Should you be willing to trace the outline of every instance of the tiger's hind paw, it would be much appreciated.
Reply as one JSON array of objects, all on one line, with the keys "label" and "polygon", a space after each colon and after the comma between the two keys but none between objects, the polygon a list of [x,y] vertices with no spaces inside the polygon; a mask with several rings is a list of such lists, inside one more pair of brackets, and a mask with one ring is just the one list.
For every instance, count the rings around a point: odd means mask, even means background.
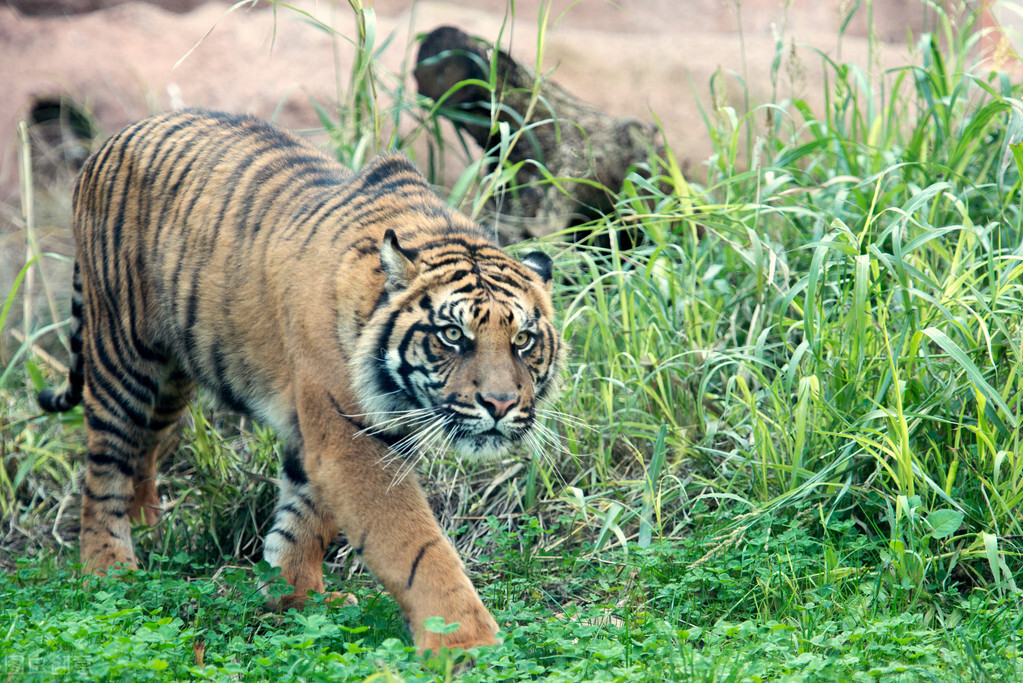
[{"label": "tiger's hind paw", "polygon": [[332,591],[324,594],[325,595],[324,600],[330,607],[335,607],[354,606],[358,605],[358,600],[354,594],[350,593],[336,592]]},{"label": "tiger's hind paw", "polygon": [[[293,593],[282,597],[278,600],[268,600],[266,605],[268,609],[272,611],[285,612],[290,609],[303,610],[311,597],[307,595],[299,595]],[[340,607],[357,605],[358,601],[354,594],[341,592],[330,591],[322,594],[324,596],[323,601],[330,607]]]}]

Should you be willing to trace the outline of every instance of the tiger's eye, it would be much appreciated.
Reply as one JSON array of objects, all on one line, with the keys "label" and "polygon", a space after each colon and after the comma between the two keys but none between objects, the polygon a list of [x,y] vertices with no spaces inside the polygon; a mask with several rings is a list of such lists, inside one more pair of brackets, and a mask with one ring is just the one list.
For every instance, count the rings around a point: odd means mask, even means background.
[{"label": "tiger's eye", "polygon": [[461,328],[455,325],[444,327],[441,332],[445,340],[449,342],[457,342],[462,339],[463,335]]},{"label": "tiger's eye", "polygon": [[520,348],[528,345],[532,338],[532,335],[528,332],[524,331],[520,331],[513,339],[513,345]]}]

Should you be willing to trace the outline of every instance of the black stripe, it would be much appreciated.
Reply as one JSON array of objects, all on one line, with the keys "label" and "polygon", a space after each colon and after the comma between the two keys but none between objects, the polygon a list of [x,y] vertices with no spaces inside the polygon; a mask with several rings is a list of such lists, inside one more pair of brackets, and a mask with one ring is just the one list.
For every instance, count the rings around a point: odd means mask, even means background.
[{"label": "black stripe", "polygon": [[303,485],[308,483],[308,477],[302,462],[299,452],[289,450],[284,453],[282,467],[284,475],[292,482],[298,485]]},{"label": "black stripe", "polygon": [[247,402],[244,397],[253,392],[237,391],[233,377],[245,377],[244,373],[234,372],[235,368],[229,367],[224,351],[226,345],[217,340],[213,340],[211,348],[204,353],[193,344],[193,352],[200,362],[204,360],[213,367],[201,367],[201,376],[203,380],[203,384],[215,392],[219,400],[232,410],[241,413],[247,413]]},{"label": "black stripe", "polygon": [[[250,186],[255,185],[256,198],[249,197],[241,221],[242,225],[250,227],[245,237],[246,244],[250,250],[255,239],[261,231],[268,217],[279,202],[286,202],[290,212],[294,212],[320,196],[324,188],[336,186],[337,181],[331,174],[331,170],[324,163],[307,169],[289,168],[290,173],[282,178],[282,170],[273,166],[269,166],[260,171],[250,182]],[[276,181],[271,188],[271,181]],[[291,159],[284,159],[290,163]]]},{"label": "black stripe", "polygon": [[391,178],[396,175],[412,175],[418,178],[419,182],[425,185],[425,180],[419,171],[407,157],[392,154],[385,156],[378,156],[363,168],[356,176],[357,182],[367,186],[373,186]]},{"label": "black stripe", "polygon": [[[102,270],[107,287],[105,293],[110,302],[117,302],[120,293],[111,290],[118,282],[110,272],[110,258],[122,256],[121,243],[126,201],[131,185],[131,178],[135,162],[142,163],[139,159],[132,158],[125,164],[125,157],[130,153],[134,156],[136,152],[132,143],[137,136],[142,136],[143,142],[150,130],[161,124],[159,118],[155,117],[138,123],[130,127],[117,137],[117,160],[110,165],[105,163],[98,169],[102,176],[101,180],[107,185],[101,206],[93,208],[103,213],[96,215],[111,216],[111,208],[115,209],[112,224],[103,225],[106,240],[100,245],[103,251],[101,256]],[[121,190],[120,199],[115,202],[113,196],[119,185]],[[122,172],[127,176],[121,178]]]},{"label": "black stripe", "polygon": [[[246,148],[238,151],[246,155],[233,165],[231,175],[221,184],[225,190],[222,196],[219,213],[213,225],[219,234],[226,225],[225,218],[228,210],[236,200],[244,201],[247,197],[248,184],[242,187],[241,182],[251,168],[258,167],[264,163],[272,163],[275,159],[274,154],[268,154],[280,148],[280,139],[265,134],[253,139],[241,139],[237,140],[238,145]],[[242,228],[247,226],[235,223],[234,228]]]},{"label": "black stripe", "polygon": [[152,207],[153,201],[166,184],[165,172],[180,159],[175,143],[179,137],[186,137],[180,132],[193,125],[193,121],[185,120],[185,116],[177,119],[170,118],[164,122],[158,138],[154,137],[150,140],[149,155],[142,181],[142,187],[148,190],[142,193],[139,209],[140,223],[152,215]]},{"label": "black stripe", "polygon": [[336,398],[328,392],[328,398],[332,406],[339,415],[350,421],[352,421],[344,412]]},{"label": "black stripe", "polygon": [[[192,135],[182,138],[178,144],[186,150],[193,153],[187,159],[182,153],[173,159],[173,164],[159,190],[164,198],[156,215],[162,218],[160,228],[153,231],[149,237],[152,241],[150,249],[151,253],[160,253],[159,249],[161,237],[178,225],[177,219],[183,203],[179,199],[183,183],[187,188],[197,178],[202,179],[201,173],[192,174],[193,167],[205,158],[202,153],[207,148],[193,142],[199,137],[200,131],[194,130]],[[168,208],[173,208],[172,214],[168,217]],[[177,268],[175,271],[174,281],[176,285]],[[156,192],[157,188],[153,188],[152,192]],[[168,185],[173,177],[173,183]],[[175,178],[175,172],[179,170]],[[219,148],[214,151],[219,152]]]},{"label": "black stripe", "polygon": [[111,454],[90,452],[87,456],[87,460],[90,465],[101,467],[108,466],[115,466],[121,473],[125,477],[135,477],[135,468],[127,460],[115,457]]},{"label": "black stripe", "polygon": [[[367,193],[359,197],[357,202],[353,201],[346,205],[345,220],[354,225],[363,225],[367,223],[376,223],[387,217],[411,212],[414,208],[417,215],[421,215],[421,206],[424,201],[436,200],[432,193],[428,196],[422,186],[405,182],[390,184],[391,190],[387,193]],[[365,188],[359,188],[360,192],[365,192]]]},{"label": "black stripe", "polygon": [[304,206],[302,210],[291,217],[290,224],[286,230],[282,230],[278,235],[281,240],[291,239],[296,235],[306,234],[302,247],[303,251],[307,247],[313,236],[312,231],[306,232],[307,226],[311,223],[315,225],[323,222],[324,219],[332,214],[339,208],[346,205],[351,198],[351,191],[335,195],[326,195],[316,204]]},{"label": "black stripe", "polygon": [[291,503],[285,503],[278,508],[278,512],[286,512],[292,514],[296,516],[301,517],[301,512],[296,506]]},{"label": "black stripe", "polygon": [[445,235],[428,241],[424,244],[420,244],[419,248],[424,251],[432,251],[444,249],[451,249],[456,246],[462,247],[474,259],[478,258],[483,260],[506,259],[511,260],[491,240],[480,233],[459,228],[457,233]]},{"label": "black stripe", "polygon": [[284,538],[293,545],[297,544],[297,540],[295,536],[286,530],[275,527],[268,532],[268,536],[276,533]]},{"label": "black stripe", "polygon": [[363,531],[358,544],[354,549],[357,555],[362,555],[365,548],[366,544],[367,537],[369,532],[368,530]]},{"label": "black stripe", "polygon": [[[105,419],[96,414],[95,410],[87,409],[86,414],[86,422],[90,429],[112,435],[122,441],[124,445],[130,448],[137,448],[139,444],[137,437],[125,430],[123,424],[116,424]],[[109,405],[103,396],[93,390],[93,397],[106,411],[122,422],[124,417],[116,414],[117,405]]]},{"label": "black stripe", "polygon": [[88,485],[84,485],[82,489],[83,496],[87,497],[98,502],[102,502],[112,500],[122,501],[122,502],[130,500],[131,496],[123,494],[118,494],[114,493],[101,495],[97,495],[92,491]]},{"label": "black stripe", "polygon": [[428,548],[436,544],[438,541],[434,539],[423,545],[419,550],[413,562],[407,583],[406,590],[410,590],[412,587],[418,566]]},{"label": "black stripe", "polygon": [[[148,426],[149,415],[134,408],[111,381],[94,365],[89,376],[89,384],[94,388],[101,388],[112,402],[105,401],[94,391],[93,393],[102,405],[111,413],[120,417],[124,417],[131,421],[135,426],[143,429]],[[108,368],[108,372],[115,373]]]},{"label": "black stripe", "polygon": [[[413,389],[412,382],[415,375],[422,375],[429,380],[433,373],[433,368],[419,365],[413,365],[408,359],[410,355],[410,349],[417,335],[423,336],[424,340],[434,337],[432,327],[425,324],[413,324],[406,331],[399,344],[397,349],[401,362],[396,374],[400,377],[406,388],[406,393],[414,397],[420,403],[420,407],[426,408],[430,406],[421,403]],[[422,343],[422,349],[428,361],[437,361],[438,357],[430,352],[427,343]],[[462,347],[464,353],[469,351],[473,347],[469,342],[465,342]]]},{"label": "black stripe", "polygon": [[[396,194],[386,198],[390,201],[381,202],[381,198],[372,195],[358,196],[346,201],[339,201],[325,216],[330,216],[336,211],[344,210],[341,216],[342,220],[338,222],[344,225],[349,232],[365,227],[386,222],[391,218],[401,213],[400,207],[404,205],[414,205],[419,193],[406,194]],[[345,231],[338,231],[332,236],[331,245],[336,246],[338,241]],[[328,223],[336,221],[322,221],[318,223]],[[311,233],[306,243],[313,237]]]},{"label": "black stripe", "polygon": [[[117,379],[124,392],[136,399],[139,403],[148,404],[152,402],[159,388],[155,380],[148,375],[137,371],[131,362],[131,358],[125,352],[121,344],[120,334],[123,330],[115,322],[107,330],[108,334],[104,335],[101,339],[94,339],[92,358],[99,367],[103,369],[110,378]],[[113,357],[109,354],[104,341],[109,341],[113,346]]]},{"label": "black stripe", "polygon": [[390,345],[390,338],[393,333],[398,318],[401,314],[402,310],[396,309],[391,312],[386,322],[381,326],[375,347],[379,351],[374,363],[376,371],[375,378],[379,384],[379,393],[389,395],[402,390],[395,380],[386,369],[384,362],[384,354]]},{"label": "black stripe", "polygon": [[362,257],[379,256],[381,242],[378,238],[371,236],[364,236],[354,241],[348,246],[348,250],[356,253]]},{"label": "black stripe", "polygon": [[[196,292],[203,265],[206,261],[216,239],[216,233],[220,226],[206,221],[196,224],[191,221],[195,205],[201,197],[217,196],[224,204],[230,202],[232,195],[222,196],[206,191],[212,171],[220,158],[239,142],[238,133],[207,137],[215,139],[204,146],[199,146],[202,151],[189,162],[181,178],[189,177],[190,181],[186,188],[185,197],[191,197],[188,201],[177,202],[168,225],[178,227],[179,236],[177,260],[173,272],[171,292],[175,294],[171,309],[174,320],[180,324],[180,311],[177,303],[186,290],[190,293],[189,304]],[[187,290],[179,285],[186,263],[192,270],[191,288]],[[186,322],[186,344],[191,341],[190,331]],[[198,161],[196,172],[192,174],[192,165]]]},{"label": "black stripe", "polygon": [[197,359],[197,364],[202,357],[196,341],[196,327],[198,319],[198,313],[200,293],[202,288],[201,279],[206,267],[209,251],[206,247],[194,250],[182,249],[182,261],[187,252],[192,259],[191,263],[187,303],[184,320],[181,331],[184,337],[184,348],[193,350],[193,357]]},{"label": "black stripe", "polygon": [[[325,218],[344,208],[343,223],[351,230],[371,223],[379,223],[385,219],[408,211],[422,203],[424,196],[422,191],[406,192],[395,192],[384,197],[365,192],[365,188],[357,185],[346,187],[346,192],[337,196],[334,202],[324,206],[322,213]],[[342,232],[338,232],[332,238],[332,244],[336,243]],[[326,221],[321,220],[316,223],[321,224]]]},{"label": "black stripe", "polygon": [[298,492],[297,497],[312,513],[317,513],[317,506],[314,502],[310,496],[303,492]]}]

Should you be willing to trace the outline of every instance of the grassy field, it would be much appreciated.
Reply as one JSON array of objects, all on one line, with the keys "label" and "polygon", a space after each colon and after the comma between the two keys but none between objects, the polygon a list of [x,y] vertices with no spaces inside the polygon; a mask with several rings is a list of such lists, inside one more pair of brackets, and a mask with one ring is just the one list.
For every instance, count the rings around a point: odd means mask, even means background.
[{"label": "grassy field", "polygon": [[[359,605],[279,615],[265,612],[256,584],[274,571],[258,561],[273,502],[277,465],[273,434],[201,400],[192,409],[194,427],[160,481],[170,511],[156,527],[138,530],[136,543],[144,569],[125,579],[82,580],[76,564],[77,475],[82,466],[81,412],[41,417],[33,399],[37,389],[60,382],[61,341],[67,299],[66,258],[45,254],[26,265],[3,299],[0,380],[0,680],[184,679],[438,680],[465,666],[463,680],[926,681],[1023,681],[1023,610],[1016,580],[1023,566],[1023,248],[1021,244],[1022,88],[1007,75],[976,67],[976,23],[933,9],[937,31],[917,42],[912,63],[880,73],[828,60],[823,108],[799,100],[767,103],[748,114],[704,103],[706,133],[716,145],[700,183],[685,178],[670,150],[630,177],[610,215],[585,227],[593,239],[557,235],[538,245],[555,257],[562,328],[574,346],[563,399],[548,425],[564,448],[480,465],[437,455],[420,472],[434,505],[503,630],[504,644],[476,654],[474,664],[455,652],[425,662],[415,654],[396,607],[341,543],[330,554],[331,584],[356,593]],[[438,131],[438,112],[374,65],[373,13],[362,12],[361,54],[337,108],[322,113],[341,161],[358,165],[369,150],[407,146]],[[452,198],[471,213],[507,181],[497,147],[495,173],[464,176]],[[410,135],[381,133],[410,120],[420,121]],[[627,230],[638,246],[619,251],[614,237]],[[31,244],[32,226],[19,225],[14,237]],[[437,154],[460,152],[436,137]],[[393,106],[378,105],[383,90],[394,98]]]}]

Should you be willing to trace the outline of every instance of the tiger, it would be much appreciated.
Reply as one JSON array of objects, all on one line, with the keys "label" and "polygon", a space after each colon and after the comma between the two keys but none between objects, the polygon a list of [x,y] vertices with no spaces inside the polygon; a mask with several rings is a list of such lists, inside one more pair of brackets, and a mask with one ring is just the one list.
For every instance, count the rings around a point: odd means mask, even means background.
[{"label": "tiger", "polygon": [[[176,451],[188,406],[198,385],[225,406],[274,429],[281,454],[278,501],[262,550],[292,588],[278,606],[302,608],[311,593],[324,593],[324,553],[340,530],[363,562],[397,602],[420,653],[445,647],[469,649],[498,643],[499,629],[444,535],[410,466],[427,449],[449,448],[468,457],[498,457],[518,443],[542,444],[536,411],[557,395],[567,346],[557,328],[552,300],[553,260],[539,249],[510,257],[482,226],[447,205],[403,152],[382,152],[356,172],[293,133],[252,116],[183,109],[145,118],[109,138],[83,165],[72,191],[72,223],[76,252],[73,267],[69,370],[65,388],[40,391],[37,401],[46,412],[68,411],[81,402],[87,439],[81,510],[80,553],[87,572],[103,575],[116,564],[138,568],[130,524],[155,524],[162,510],[155,480],[158,464]],[[441,617],[458,628],[442,637],[423,627],[429,617]]]}]

